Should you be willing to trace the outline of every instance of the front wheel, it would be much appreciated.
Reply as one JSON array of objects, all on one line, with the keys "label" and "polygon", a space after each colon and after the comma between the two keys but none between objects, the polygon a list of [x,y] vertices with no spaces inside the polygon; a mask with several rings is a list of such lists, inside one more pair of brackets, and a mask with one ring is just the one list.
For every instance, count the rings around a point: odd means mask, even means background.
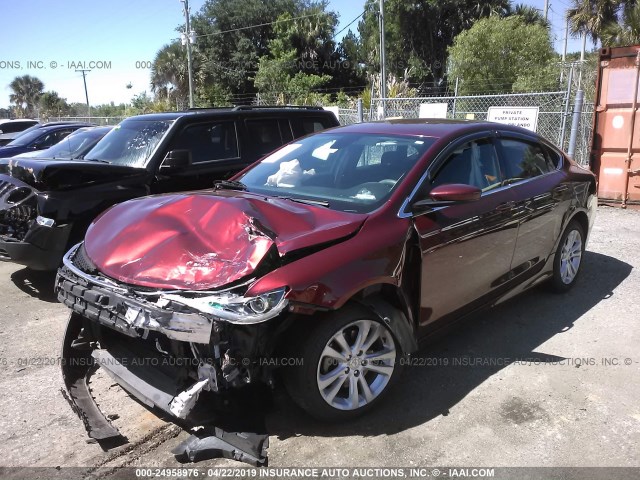
[{"label": "front wheel", "polygon": [[284,378],[287,389],[294,400],[311,415],[319,419],[329,421],[345,420],[362,414],[379,401],[399,374],[400,349],[389,328],[367,309],[352,304],[318,319],[318,325],[310,331],[305,332],[305,338],[298,342],[297,354],[303,361],[299,368],[289,369]]},{"label": "front wheel", "polygon": [[566,292],[574,285],[579,273],[584,252],[585,246],[585,237],[583,228],[576,220],[570,222],[562,236],[554,259],[553,275],[550,284],[553,291],[560,293]]}]

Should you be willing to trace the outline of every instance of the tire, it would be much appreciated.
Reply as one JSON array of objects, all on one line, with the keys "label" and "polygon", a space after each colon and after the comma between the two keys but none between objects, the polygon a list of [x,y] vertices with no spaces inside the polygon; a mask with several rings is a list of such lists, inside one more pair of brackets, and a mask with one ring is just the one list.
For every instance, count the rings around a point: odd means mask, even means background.
[{"label": "tire", "polygon": [[575,283],[578,277],[584,254],[585,246],[585,236],[583,227],[576,221],[572,220],[565,230],[561,238],[554,258],[553,267],[553,274],[550,283],[551,290],[557,293],[564,293],[571,289]]},{"label": "tire", "polygon": [[[377,404],[400,376],[400,366],[401,353],[399,344],[388,327],[369,310],[359,305],[347,304],[342,308],[316,319],[317,324],[304,331],[299,330],[290,337],[290,343],[297,345],[289,351],[297,358],[302,359],[302,366],[286,369],[283,378],[286,389],[297,404],[312,416],[320,420],[332,422],[351,419],[363,414]],[[358,350],[359,332],[366,332],[363,345],[366,351]],[[350,395],[354,386],[356,395]],[[375,365],[370,359],[377,358]]]}]

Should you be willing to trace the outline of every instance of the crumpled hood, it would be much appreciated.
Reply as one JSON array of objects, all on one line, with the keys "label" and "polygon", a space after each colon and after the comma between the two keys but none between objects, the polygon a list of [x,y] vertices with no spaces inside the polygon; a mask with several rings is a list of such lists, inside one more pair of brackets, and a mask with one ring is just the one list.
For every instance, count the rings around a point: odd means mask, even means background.
[{"label": "crumpled hood", "polygon": [[90,226],[85,239],[85,248],[89,257],[102,273],[124,283],[154,288],[171,289],[206,290],[218,288],[252,274],[273,245],[280,256],[308,247],[345,238],[358,230],[367,216],[360,214],[341,212],[318,206],[305,205],[286,200],[233,191],[219,191],[153,196],[132,200],[116,206],[107,211]]},{"label": "crumpled hood", "polygon": [[36,158],[10,158],[0,159],[0,174],[7,174],[42,191],[65,189],[84,186],[90,183],[107,182],[126,176],[146,173],[141,169],[98,162],[81,160],[60,160]]}]

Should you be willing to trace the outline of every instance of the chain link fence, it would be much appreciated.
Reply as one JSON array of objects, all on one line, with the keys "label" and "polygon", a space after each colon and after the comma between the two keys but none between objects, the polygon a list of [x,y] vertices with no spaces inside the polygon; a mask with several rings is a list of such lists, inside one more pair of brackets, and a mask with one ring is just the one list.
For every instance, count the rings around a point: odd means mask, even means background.
[{"label": "chain link fence", "polygon": [[446,112],[446,119],[461,119],[486,120],[490,107],[539,107],[536,132],[565,151],[569,150],[574,111],[576,92],[582,89],[584,93],[584,101],[580,115],[576,139],[574,159],[584,165],[588,164],[592,137],[592,126],[594,111],[595,83],[597,72],[596,58],[587,62],[579,61],[558,63],[558,84],[560,89],[551,92],[498,94],[466,96],[456,95],[414,98],[402,98],[372,99],[370,109],[363,109],[362,120],[357,109],[339,109],[339,121],[343,125],[386,118],[420,118],[420,105],[427,104],[441,104],[442,112]]},{"label": "chain link fence", "polygon": [[89,123],[94,124],[100,126],[111,126],[115,125],[119,123],[127,117],[98,117],[76,116],[72,117],[66,116],[68,117],[49,117],[47,122],[78,122]]},{"label": "chain link fence", "polygon": [[[371,108],[363,110],[363,120],[368,121],[386,118],[419,118],[421,105],[437,104],[448,119],[469,120],[487,120],[489,107],[539,107],[536,132],[565,151],[569,150],[569,142],[573,116],[573,97],[569,91],[515,94],[468,96],[446,96],[415,98],[400,98],[372,99]],[[592,102],[585,102],[581,112],[574,157],[576,161],[588,165],[592,131],[592,122],[594,107]],[[341,109],[339,111],[339,121],[343,126],[361,121],[357,109]]]}]

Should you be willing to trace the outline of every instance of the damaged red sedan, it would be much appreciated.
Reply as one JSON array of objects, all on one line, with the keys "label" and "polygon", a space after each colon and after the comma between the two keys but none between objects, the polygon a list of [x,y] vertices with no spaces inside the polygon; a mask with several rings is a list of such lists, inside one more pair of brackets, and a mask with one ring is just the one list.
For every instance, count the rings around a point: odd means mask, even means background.
[{"label": "damaged red sedan", "polygon": [[[214,190],[139,198],[113,207],[98,218],[89,229],[84,242],[69,251],[55,281],[59,299],[72,309],[66,348],[68,355],[92,357],[138,399],[182,419],[188,417],[203,391],[220,393],[260,381],[272,386],[279,376],[296,403],[318,418],[332,420],[356,416],[378,403],[398,377],[402,356],[414,353],[420,340],[445,325],[545,281],[556,291],[568,291],[577,279],[596,204],[595,177],[541,137],[524,129],[485,122],[398,120],[346,126],[314,134],[275,151],[229,181],[217,181]],[[143,369],[129,368],[122,358],[147,356],[160,360]],[[84,410],[93,408],[85,398],[73,398]],[[68,386],[81,381],[77,375],[67,379]],[[97,423],[89,427],[108,430],[109,425]]]}]

